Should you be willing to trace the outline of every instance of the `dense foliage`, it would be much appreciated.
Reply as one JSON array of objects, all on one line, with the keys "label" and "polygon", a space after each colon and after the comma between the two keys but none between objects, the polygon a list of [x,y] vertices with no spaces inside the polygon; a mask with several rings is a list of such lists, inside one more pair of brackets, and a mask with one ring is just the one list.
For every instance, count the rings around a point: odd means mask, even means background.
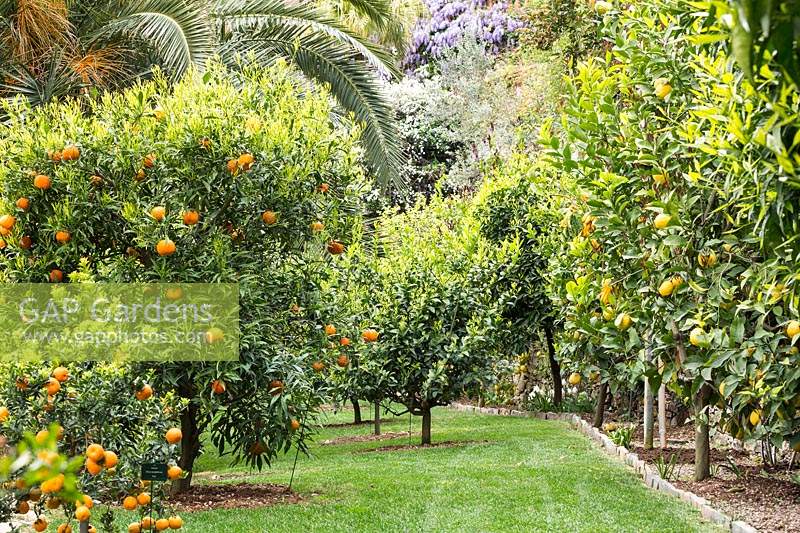
[{"label": "dense foliage", "polygon": [[331,124],[328,93],[300,90],[295,72],[280,64],[269,69],[247,68],[235,84],[224,69],[214,67],[203,75],[193,73],[171,88],[163,78],[92,102],[90,114],[85,114],[77,102],[31,110],[21,102],[7,108],[12,119],[2,131],[2,210],[17,217],[3,238],[3,282],[238,282],[241,321],[238,362],[141,364],[131,370],[133,377],[151,374],[156,392],[172,391],[186,403],[179,414],[183,436],[180,466],[189,474],[200,449],[200,435],[206,428],[220,451],[259,467],[294,444],[303,448],[308,416],[324,401],[320,384],[311,379],[310,356],[326,341],[319,320],[319,283],[359,216],[359,199],[367,187],[354,145],[357,138],[344,127]]}]

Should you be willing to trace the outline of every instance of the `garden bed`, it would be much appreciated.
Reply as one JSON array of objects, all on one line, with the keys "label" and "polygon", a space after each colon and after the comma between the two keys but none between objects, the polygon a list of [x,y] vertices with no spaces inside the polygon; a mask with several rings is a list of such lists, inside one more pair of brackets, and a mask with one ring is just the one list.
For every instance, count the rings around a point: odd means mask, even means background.
[{"label": "garden bed", "polygon": [[225,484],[194,485],[186,492],[171,497],[170,501],[184,512],[206,511],[216,509],[250,509],[264,507],[279,504],[292,504],[302,502],[302,497],[286,486],[273,484],[234,483]]},{"label": "garden bed", "polygon": [[[643,449],[643,429],[640,424],[634,432],[630,450],[648,464],[650,468],[657,471],[656,463],[659,459],[668,464],[675,457],[674,471],[666,478],[677,487],[693,493],[707,500],[715,508],[737,519],[744,520],[760,531],[770,533],[800,531],[800,485],[792,481],[792,477],[799,474],[796,463],[792,471],[785,468],[765,468],[758,453],[728,447],[712,440],[711,458],[712,468],[712,477],[700,482],[694,481],[694,427],[691,423],[667,430],[667,448],[663,450],[658,447],[656,427],[656,447],[649,450]],[[626,422],[617,422],[622,426]]]}]

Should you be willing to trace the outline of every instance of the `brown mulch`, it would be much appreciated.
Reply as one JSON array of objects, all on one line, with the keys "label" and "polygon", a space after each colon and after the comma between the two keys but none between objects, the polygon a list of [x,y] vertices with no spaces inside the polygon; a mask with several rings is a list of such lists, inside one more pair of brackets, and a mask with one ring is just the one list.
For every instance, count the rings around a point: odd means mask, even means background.
[{"label": "brown mulch", "polygon": [[328,428],[340,428],[357,427],[365,425],[369,425],[373,424],[373,420],[363,420],[357,423],[355,422],[343,423],[339,423],[323,424],[323,427]]},{"label": "brown mulch", "polygon": [[406,445],[392,445],[362,450],[359,450],[358,453],[385,452],[415,450],[435,448],[448,448],[461,447],[473,444],[482,444],[490,442],[486,440],[477,441],[471,440],[469,441],[445,441],[429,444],[431,445],[414,445],[410,444]]},{"label": "brown mulch", "polygon": [[787,479],[763,475],[760,466],[744,467],[742,478],[737,478],[731,473],[721,469],[717,476],[700,482],[688,481],[679,481],[675,484],[684,490],[688,490],[710,501],[714,507],[729,515],[744,520],[761,532],[793,532],[800,531],[800,486]]},{"label": "brown mulch", "polygon": [[[769,470],[763,467],[758,455],[746,450],[736,450],[712,446],[711,455],[713,477],[700,482],[693,481],[694,469],[694,426],[690,423],[676,428],[670,427],[667,432],[668,446],[664,451],[657,447],[650,450],[643,450],[643,428],[639,425],[634,433],[631,450],[653,467],[656,460],[661,457],[665,463],[669,463],[673,454],[677,457],[672,483],[679,488],[690,491],[708,500],[711,506],[736,519],[745,521],[763,533],[783,533],[800,531],[800,486],[791,480],[791,475],[798,475],[797,463],[793,471],[787,472],[786,466]],[[740,471],[738,477],[734,470]]]},{"label": "brown mulch", "polygon": [[401,432],[385,432],[380,435],[368,434],[364,435],[342,436],[320,442],[321,445],[332,445],[362,442],[367,442],[383,440],[387,440],[404,437],[409,437],[410,435],[408,431]]},{"label": "brown mulch", "polygon": [[171,497],[170,501],[184,512],[202,511],[216,509],[250,509],[288,503],[295,504],[302,501],[302,497],[284,485],[268,484],[237,483],[233,484],[193,485],[188,492],[179,494]]}]

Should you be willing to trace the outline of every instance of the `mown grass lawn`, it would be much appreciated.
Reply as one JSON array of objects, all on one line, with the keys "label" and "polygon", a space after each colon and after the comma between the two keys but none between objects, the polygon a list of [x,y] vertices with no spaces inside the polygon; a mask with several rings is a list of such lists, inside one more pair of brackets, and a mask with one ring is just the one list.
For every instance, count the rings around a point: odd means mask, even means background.
[{"label": "mown grass lawn", "polygon": [[[321,446],[322,440],[371,432],[371,426],[327,428],[321,431],[312,447],[313,457],[300,457],[293,487],[307,498],[303,504],[273,506],[254,510],[224,510],[184,514],[187,531],[246,533],[281,531],[300,532],[451,532],[609,531],[652,532],[713,531],[712,527],[700,521],[699,514],[675,499],[648,491],[640,481],[620,463],[599,453],[587,439],[560,422],[489,416],[437,409],[433,418],[434,441],[474,441],[463,446],[384,452],[362,452],[379,446],[408,443],[407,436],[396,440]],[[198,483],[207,482],[211,471],[217,474],[248,472],[242,468],[231,468],[210,451],[197,464]],[[289,483],[293,456],[281,457],[272,470],[245,478],[253,482]],[[408,416],[385,420],[384,430],[398,432],[408,429]],[[331,416],[329,422],[350,421],[350,412]],[[415,432],[419,432],[419,421],[414,419]]]}]

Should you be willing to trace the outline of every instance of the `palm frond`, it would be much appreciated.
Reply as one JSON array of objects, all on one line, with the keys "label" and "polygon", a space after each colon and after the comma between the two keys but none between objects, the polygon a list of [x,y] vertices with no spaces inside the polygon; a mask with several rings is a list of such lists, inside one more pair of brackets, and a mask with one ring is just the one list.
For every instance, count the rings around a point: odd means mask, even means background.
[{"label": "palm frond", "polygon": [[258,32],[246,35],[242,34],[226,43],[221,52],[223,58],[231,65],[239,55],[250,56],[262,63],[267,63],[279,57],[294,61],[306,76],[329,84],[331,91],[343,107],[352,112],[363,125],[362,141],[364,145],[368,164],[377,177],[378,184],[384,191],[392,187],[404,192],[407,186],[401,175],[402,157],[401,144],[393,110],[383,92],[381,83],[364,59],[348,45],[332,37],[328,32],[318,31],[316,25],[310,24],[299,28],[295,25],[272,24],[261,27]]},{"label": "palm frond", "polygon": [[208,18],[207,3],[201,0],[136,0],[123,2],[112,10],[113,17],[89,36],[92,45],[99,46],[113,38],[123,36],[141,39],[149,43],[163,62],[163,67],[173,79],[179,77],[193,64],[202,66],[215,51],[215,38],[213,29]]},{"label": "palm frond", "polygon": [[0,77],[3,81],[0,85],[0,94],[5,97],[22,96],[33,106],[42,105],[59,98],[78,94],[85,86],[82,79],[74,70],[63,52],[54,52],[49,58],[43,76],[39,76],[26,66],[21,64],[4,65],[0,72]]},{"label": "palm frond", "polygon": [[390,0],[340,0],[345,4],[349,5],[359,13],[369,19],[372,23],[379,31],[383,31],[391,22],[392,14],[392,6]]},{"label": "palm frond", "polygon": [[283,0],[219,0],[212,15],[222,23],[224,34],[223,41],[242,35],[255,34],[267,29],[285,26],[294,34],[304,33],[310,30],[338,41],[357,52],[374,69],[386,77],[398,77],[400,74],[391,57],[382,47],[354,34],[338,22],[307,4],[288,4]]}]

